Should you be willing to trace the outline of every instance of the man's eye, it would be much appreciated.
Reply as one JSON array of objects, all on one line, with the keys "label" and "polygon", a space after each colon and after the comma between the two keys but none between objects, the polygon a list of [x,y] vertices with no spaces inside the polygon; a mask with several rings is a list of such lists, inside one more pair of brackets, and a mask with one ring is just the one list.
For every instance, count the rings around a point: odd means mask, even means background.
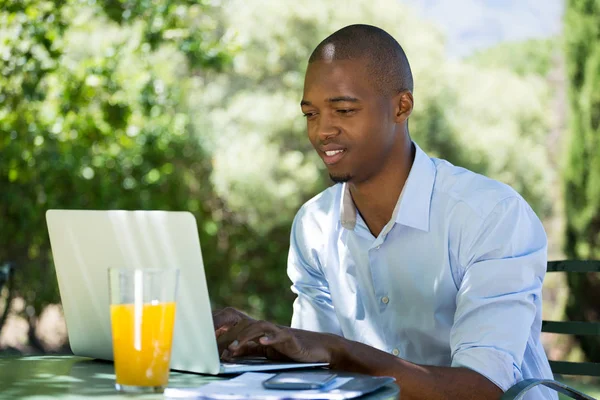
[{"label": "man's eye", "polygon": [[316,113],[312,112],[306,112],[308,113],[303,113],[303,116],[307,118],[310,118],[316,115]]},{"label": "man's eye", "polygon": [[340,110],[335,110],[340,114],[347,115],[351,114],[357,110],[353,109],[338,109]]}]

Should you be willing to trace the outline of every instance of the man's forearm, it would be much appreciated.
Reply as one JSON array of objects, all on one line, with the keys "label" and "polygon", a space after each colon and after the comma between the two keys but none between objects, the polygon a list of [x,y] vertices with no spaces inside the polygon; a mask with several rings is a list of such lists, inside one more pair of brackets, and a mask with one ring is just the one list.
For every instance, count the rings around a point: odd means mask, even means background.
[{"label": "man's forearm", "polygon": [[467,400],[486,399],[484,400],[499,399],[502,394],[501,389],[479,373],[465,368],[423,366],[411,363],[367,345],[342,338],[335,346],[332,368],[371,375],[388,376],[393,376],[400,387],[403,400],[424,399],[430,400],[445,399],[462,399]]}]

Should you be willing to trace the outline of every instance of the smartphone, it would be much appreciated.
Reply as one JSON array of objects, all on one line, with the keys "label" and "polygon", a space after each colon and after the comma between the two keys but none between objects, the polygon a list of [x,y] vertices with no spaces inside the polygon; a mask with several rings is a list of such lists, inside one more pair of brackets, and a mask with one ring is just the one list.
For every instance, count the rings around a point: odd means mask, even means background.
[{"label": "smartphone", "polygon": [[330,373],[308,372],[287,372],[285,373],[280,373],[264,381],[263,382],[263,386],[268,389],[289,390],[295,390],[318,389],[325,387],[329,382],[330,384],[337,374]]}]

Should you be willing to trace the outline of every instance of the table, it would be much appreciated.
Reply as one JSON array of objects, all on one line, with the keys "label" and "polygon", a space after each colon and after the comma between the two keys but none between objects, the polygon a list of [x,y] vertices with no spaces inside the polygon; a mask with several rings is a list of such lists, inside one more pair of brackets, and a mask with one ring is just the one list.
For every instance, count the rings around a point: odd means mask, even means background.
[{"label": "table", "polygon": [[[16,356],[0,358],[0,399],[50,400],[55,399],[84,399],[91,398],[95,400],[116,399],[163,399],[163,394],[127,395],[117,393],[114,388],[115,377],[113,364],[83,357],[71,356]],[[171,371],[169,387],[197,387],[212,381],[225,378],[196,374],[180,373]],[[391,384],[373,393],[359,399],[364,400],[390,400],[399,398],[399,390],[397,385]]]}]

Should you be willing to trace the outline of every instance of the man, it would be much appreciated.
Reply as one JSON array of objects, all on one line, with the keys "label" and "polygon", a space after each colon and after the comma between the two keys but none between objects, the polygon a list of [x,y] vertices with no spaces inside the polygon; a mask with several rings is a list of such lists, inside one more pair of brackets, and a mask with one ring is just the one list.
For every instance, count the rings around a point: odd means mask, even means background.
[{"label": "man", "polygon": [[[309,139],[326,165],[334,185],[306,203],[297,214],[292,229],[288,268],[296,298],[291,328],[252,319],[231,308],[214,314],[216,331],[223,359],[250,354],[312,362],[328,362],[336,369],[396,377],[404,399],[498,399],[504,391],[523,378],[553,378],[540,339],[541,317],[541,289],[546,267],[546,235],[539,220],[523,198],[507,186],[438,159],[429,158],[410,138],[407,122],[413,108],[413,83],[410,67],[402,48],[391,36],[379,28],[357,24],[339,30],[320,43],[309,59],[301,108],[306,117]],[[557,398],[546,388],[534,389],[528,398]]]}]

